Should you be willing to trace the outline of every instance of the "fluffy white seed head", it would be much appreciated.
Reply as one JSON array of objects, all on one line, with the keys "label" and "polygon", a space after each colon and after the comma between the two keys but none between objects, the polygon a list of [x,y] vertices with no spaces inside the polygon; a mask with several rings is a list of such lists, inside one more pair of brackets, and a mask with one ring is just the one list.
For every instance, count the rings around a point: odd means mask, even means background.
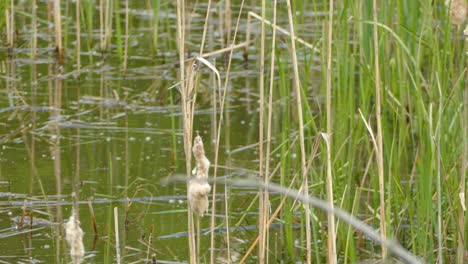
[{"label": "fluffy white seed head", "polygon": [[445,5],[450,8],[450,16],[451,22],[455,25],[459,26],[463,24],[466,20],[467,14],[467,5],[466,0],[445,0]]},{"label": "fluffy white seed head", "polygon": [[208,195],[211,190],[211,187],[206,180],[198,179],[192,179],[189,181],[188,194],[188,198],[191,210],[195,213],[202,216],[208,211],[209,204],[208,199]]},{"label": "fluffy white seed head", "polygon": [[73,260],[73,264],[81,263],[85,252],[83,242],[83,232],[80,226],[79,220],[75,218],[75,214],[73,212],[69,219],[65,224],[66,240],[70,248],[70,254]]}]

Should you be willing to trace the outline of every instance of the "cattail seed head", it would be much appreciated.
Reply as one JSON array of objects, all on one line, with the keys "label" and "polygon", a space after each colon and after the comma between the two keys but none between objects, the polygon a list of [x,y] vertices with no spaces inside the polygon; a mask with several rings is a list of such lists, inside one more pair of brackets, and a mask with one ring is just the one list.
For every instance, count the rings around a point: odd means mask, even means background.
[{"label": "cattail seed head", "polygon": [[83,232],[80,226],[80,221],[75,217],[75,213],[73,213],[69,219],[65,224],[66,240],[70,248],[70,254],[72,257],[74,264],[81,263],[83,259],[84,253],[83,236]]},{"label": "cattail seed head", "polygon": [[466,0],[446,0],[445,5],[450,8],[450,16],[451,22],[455,25],[459,26],[463,24],[466,20],[467,14],[467,5]]},{"label": "cattail seed head", "polygon": [[197,178],[189,180],[188,194],[188,198],[191,209],[193,212],[201,216],[208,211],[209,204],[208,199],[208,195],[211,190],[211,187],[206,180],[202,179],[195,179]]},{"label": "cattail seed head", "polygon": [[198,215],[203,216],[208,210],[209,205],[208,200],[208,195],[211,190],[211,187],[207,181],[210,162],[205,155],[205,153],[202,139],[200,136],[196,136],[194,140],[192,151],[196,162],[196,166],[192,172],[194,178],[189,181],[188,186],[188,200],[192,211]]},{"label": "cattail seed head", "polygon": [[193,149],[192,148],[193,152],[196,162],[196,166],[195,175],[196,178],[208,179],[208,173],[210,165],[210,162],[205,155],[204,147],[203,142],[200,136],[196,136],[194,140]]}]

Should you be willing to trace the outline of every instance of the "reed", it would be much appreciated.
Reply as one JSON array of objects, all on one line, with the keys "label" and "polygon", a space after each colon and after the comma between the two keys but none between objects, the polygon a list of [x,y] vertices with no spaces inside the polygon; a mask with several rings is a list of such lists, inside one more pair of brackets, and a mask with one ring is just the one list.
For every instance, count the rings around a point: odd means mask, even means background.
[{"label": "reed", "polygon": [[[385,195],[384,163],[383,156],[383,152],[382,117],[381,108],[382,110],[381,101],[381,79],[380,74],[379,51],[378,30],[377,5],[377,1],[373,0],[373,26],[374,64],[375,70],[376,110],[377,136],[376,134],[377,145],[376,152],[378,169],[379,181],[380,205],[380,230],[382,239],[386,239],[387,230],[386,225]],[[382,245],[382,259],[385,259],[387,255],[386,248]]]},{"label": "reed", "polygon": [[[265,101],[265,37],[266,33],[264,20],[262,20],[261,25],[260,54],[260,62],[259,85],[259,98],[260,96],[259,105],[260,103],[259,112],[259,181],[263,183],[267,182],[267,178],[264,174],[264,145]],[[259,235],[258,258],[258,263],[261,264],[265,263],[265,257],[267,238],[267,229],[266,225],[268,217],[268,211],[267,207],[268,201],[268,194],[261,189],[259,191]],[[262,0],[261,7],[262,5],[262,17],[266,17],[266,4],[265,0]]]},{"label": "reed", "polygon": [[[185,0],[177,0],[177,41],[179,61],[179,79],[180,77],[179,91],[181,95],[183,131],[185,160],[186,162],[186,171],[187,183],[191,176],[191,150],[192,146],[191,141],[193,133],[193,108],[196,101],[196,97],[195,87],[197,75],[196,70],[196,65],[194,61],[188,64],[186,69],[185,58]],[[195,236],[194,230],[193,215],[191,210],[188,210],[188,222],[190,263],[197,263],[198,258],[197,253],[194,236]]]},{"label": "reed", "polygon": [[[271,46],[270,71],[268,99],[268,108],[267,127],[266,134],[267,132],[266,145],[265,168],[265,174],[263,183],[268,185],[271,176],[270,171],[271,147],[272,136],[273,116],[273,103],[275,80],[275,65],[276,33],[276,29],[273,28],[272,35]],[[261,233],[259,237],[263,236],[262,232],[266,233],[264,237],[262,242],[268,244],[260,251],[263,256],[268,249],[269,226],[271,222],[274,217],[270,217],[270,221],[266,222],[268,215],[270,201],[268,192],[263,193],[263,208],[264,221],[261,217],[260,220],[263,225],[263,232],[260,224],[259,228]],[[273,24],[276,24],[277,1],[275,0],[272,5],[273,9]],[[262,16],[265,17],[265,3],[263,0],[262,5]],[[265,31],[265,23],[262,19],[262,32]],[[266,257],[266,262],[268,263],[268,252]],[[278,214],[280,206],[275,213]],[[264,41],[263,37],[261,41]]]},{"label": "reed", "polygon": [[96,219],[93,206],[92,205],[92,201],[90,200],[88,200],[88,206],[90,217],[91,223],[93,227],[94,235],[94,236],[96,239],[99,235],[97,225]]},{"label": "reed", "polygon": [[5,13],[5,20],[7,40],[7,46],[9,50],[13,49],[15,40],[14,39],[15,26],[14,11],[14,2],[13,0],[9,1],[5,1],[3,6]]},{"label": "reed", "polygon": [[120,264],[121,262],[121,256],[120,243],[119,228],[118,211],[118,207],[114,207],[113,211],[114,213],[114,223],[115,241],[116,259],[116,263]]},{"label": "reed", "polygon": [[55,41],[57,56],[57,60],[60,65],[63,63],[63,57],[62,36],[62,29],[61,24],[62,26],[61,17],[61,2],[62,1],[58,0],[53,2],[54,4],[53,9],[54,19],[55,37]]},{"label": "reed", "polygon": [[[327,115],[326,122],[326,135],[322,134],[326,143],[327,155],[327,172],[326,189],[328,205],[329,207],[333,208],[334,204],[332,169],[332,155],[331,151],[332,139],[331,135],[333,131],[332,122],[332,71],[331,67],[332,61],[332,52],[333,30],[333,23],[334,1],[331,0],[329,6],[328,32],[327,51],[327,57],[326,94],[327,101],[326,102],[326,111]],[[328,256],[327,254],[328,263],[333,264],[337,264],[336,239],[336,232],[338,232],[335,228],[335,220],[333,214],[328,214],[328,229],[327,248]]]}]

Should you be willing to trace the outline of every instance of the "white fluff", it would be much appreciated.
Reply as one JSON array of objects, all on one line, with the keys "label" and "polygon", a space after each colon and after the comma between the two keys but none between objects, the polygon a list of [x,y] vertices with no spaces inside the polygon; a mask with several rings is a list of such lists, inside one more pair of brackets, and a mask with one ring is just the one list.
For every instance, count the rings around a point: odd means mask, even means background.
[{"label": "white fluff", "polygon": [[208,199],[208,195],[211,190],[211,186],[205,180],[199,179],[193,179],[189,181],[188,194],[189,203],[192,211],[199,215],[203,216],[208,211],[209,203]]},{"label": "white fluff", "polygon": [[80,221],[75,218],[75,214],[73,212],[69,219],[65,224],[66,240],[70,248],[70,254],[73,260],[73,264],[81,263],[85,252],[83,242],[83,231],[80,226]]}]

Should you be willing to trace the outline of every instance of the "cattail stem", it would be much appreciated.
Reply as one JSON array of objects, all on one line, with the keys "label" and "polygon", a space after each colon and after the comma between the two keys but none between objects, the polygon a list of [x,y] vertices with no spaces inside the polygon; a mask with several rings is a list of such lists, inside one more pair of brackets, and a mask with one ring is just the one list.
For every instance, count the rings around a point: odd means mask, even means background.
[{"label": "cattail stem", "polygon": [[61,13],[60,6],[61,1],[59,0],[55,0],[54,3],[54,13],[55,33],[56,47],[58,63],[60,66],[63,62],[63,51],[62,47],[61,18]]},{"label": "cattail stem", "polygon": [[[382,240],[386,238],[386,221],[385,198],[385,184],[384,173],[383,150],[382,120],[381,105],[381,84],[379,56],[378,37],[377,0],[373,0],[373,32],[374,56],[375,80],[376,102],[376,113],[377,133],[376,137],[377,143],[377,149],[376,153],[377,157],[378,172],[379,178],[380,216],[380,229]],[[387,255],[386,247],[382,245],[382,259],[385,259]]]},{"label": "cattail stem", "polygon": [[6,29],[7,31],[7,45],[10,52],[11,52],[14,46],[14,34],[15,30],[14,17],[14,0],[11,0],[10,4],[10,8],[5,8]]},{"label": "cattail stem", "polygon": [[[332,123],[332,68],[332,58],[333,24],[334,1],[330,0],[329,5],[328,35],[327,48],[327,64],[326,87],[326,98],[327,126],[327,130],[325,138],[327,153],[327,171],[326,186],[327,200],[330,207],[334,206],[333,184],[332,171],[332,134],[333,130]],[[333,264],[337,263],[336,240],[335,219],[332,213],[328,213],[328,236],[327,240],[328,256],[327,254],[328,263]]]},{"label": "cattail stem", "polygon": [[81,61],[80,53],[81,43],[80,21],[80,0],[76,0],[76,55],[77,79],[80,79]]}]

